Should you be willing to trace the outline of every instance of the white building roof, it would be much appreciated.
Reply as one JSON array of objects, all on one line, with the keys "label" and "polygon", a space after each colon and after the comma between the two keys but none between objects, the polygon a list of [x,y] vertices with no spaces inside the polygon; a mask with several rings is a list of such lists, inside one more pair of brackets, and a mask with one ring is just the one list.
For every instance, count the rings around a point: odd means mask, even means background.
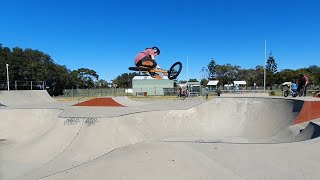
[{"label": "white building roof", "polygon": [[235,86],[236,84],[240,85],[246,85],[247,84],[246,81],[233,81]]},{"label": "white building roof", "polygon": [[207,86],[212,85],[217,85],[219,81],[220,80],[210,80],[207,84]]},{"label": "white building roof", "polygon": [[291,82],[285,82],[281,85],[291,85]]}]

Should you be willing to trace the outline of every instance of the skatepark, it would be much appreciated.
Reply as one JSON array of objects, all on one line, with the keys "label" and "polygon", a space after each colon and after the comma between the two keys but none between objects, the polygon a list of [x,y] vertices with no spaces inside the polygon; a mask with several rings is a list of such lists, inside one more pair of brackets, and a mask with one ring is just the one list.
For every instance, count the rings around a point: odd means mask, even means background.
[{"label": "skatepark", "polygon": [[216,97],[207,101],[201,98],[188,100],[133,100],[127,97],[102,97],[91,100],[62,102],[54,99],[45,91],[0,91],[0,179],[9,180],[65,180],[76,179],[80,180],[97,179],[197,179],[319,179],[320,157],[316,155],[320,149],[320,125],[318,121],[320,117],[320,102],[317,98],[305,97],[297,98],[267,97],[251,94]]}]

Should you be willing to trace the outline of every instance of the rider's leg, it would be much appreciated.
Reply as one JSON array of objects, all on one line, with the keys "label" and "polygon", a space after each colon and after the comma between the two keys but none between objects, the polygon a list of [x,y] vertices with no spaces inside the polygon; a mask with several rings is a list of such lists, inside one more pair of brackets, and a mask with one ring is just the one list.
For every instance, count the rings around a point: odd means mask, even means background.
[{"label": "rider's leg", "polygon": [[299,83],[297,88],[297,92],[301,92],[299,91],[303,88],[303,84]]},{"label": "rider's leg", "polygon": [[147,67],[154,68],[158,65],[157,64],[154,60],[147,56],[145,57],[139,61],[136,65],[137,66],[143,66]]},{"label": "rider's leg", "polygon": [[[139,61],[136,65],[139,66],[143,66],[147,67],[154,68],[158,65],[157,64],[154,60],[147,56],[148,57],[145,57]],[[154,72],[149,72],[149,74],[153,77],[160,75]]]},{"label": "rider's leg", "polygon": [[297,91],[298,92],[299,91],[301,87],[300,86],[302,85],[298,84]]}]

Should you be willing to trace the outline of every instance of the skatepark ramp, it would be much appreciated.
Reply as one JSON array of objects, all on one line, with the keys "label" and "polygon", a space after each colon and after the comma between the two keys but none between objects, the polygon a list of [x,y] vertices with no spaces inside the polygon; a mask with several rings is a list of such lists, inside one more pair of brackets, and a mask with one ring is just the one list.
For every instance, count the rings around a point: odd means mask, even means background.
[{"label": "skatepark ramp", "polygon": [[124,107],[122,106],[124,105],[120,104],[111,98],[109,97],[105,97],[101,98],[96,98],[92,99],[79,103],[78,103],[73,106],[107,106],[120,107]]},{"label": "skatepark ramp", "polygon": [[13,106],[15,107],[20,106],[24,106],[29,105],[29,106],[42,104],[46,104],[55,103],[56,101],[50,96],[46,90],[14,90],[10,91],[0,91],[0,103],[6,106]]},{"label": "skatepark ramp", "polygon": [[[120,179],[115,176],[123,174],[123,170],[110,171],[116,164],[108,164],[113,158],[128,157],[124,154],[120,154],[132,147],[136,148],[140,147],[146,157],[150,151],[143,146],[149,143],[155,143],[160,146],[172,143],[181,143],[183,148],[188,146],[184,143],[204,143],[246,144],[250,143],[273,144],[285,143],[308,140],[320,136],[318,124],[310,124],[306,127],[293,124],[303,107],[304,101],[285,99],[259,98],[216,98],[185,110],[164,110],[136,113],[110,118],[70,117],[60,118],[61,110],[55,109],[0,109],[0,161],[2,165],[0,169],[0,179],[14,179],[18,180],[49,179],[98,179],[99,174],[103,178]],[[95,167],[87,171],[86,166]],[[125,163],[131,162],[126,159]],[[120,109],[129,107],[121,107]]]}]

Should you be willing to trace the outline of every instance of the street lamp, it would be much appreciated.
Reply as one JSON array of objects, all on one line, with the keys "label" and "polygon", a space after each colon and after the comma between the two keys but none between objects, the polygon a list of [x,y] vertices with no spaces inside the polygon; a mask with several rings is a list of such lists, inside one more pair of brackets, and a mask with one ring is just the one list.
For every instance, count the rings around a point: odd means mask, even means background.
[{"label": "street lamp", "polygon": [[266,54],[267,42],[265,39],[265,50],[264,55],[265,53],[264,58],[264,93],[266,90]]},{"label": "street lamp", "polygon": [[9,65],[10,64],[6,64],[7,76],[7,82],[8,92],[9,90],[9,67],[8,69]]}]

